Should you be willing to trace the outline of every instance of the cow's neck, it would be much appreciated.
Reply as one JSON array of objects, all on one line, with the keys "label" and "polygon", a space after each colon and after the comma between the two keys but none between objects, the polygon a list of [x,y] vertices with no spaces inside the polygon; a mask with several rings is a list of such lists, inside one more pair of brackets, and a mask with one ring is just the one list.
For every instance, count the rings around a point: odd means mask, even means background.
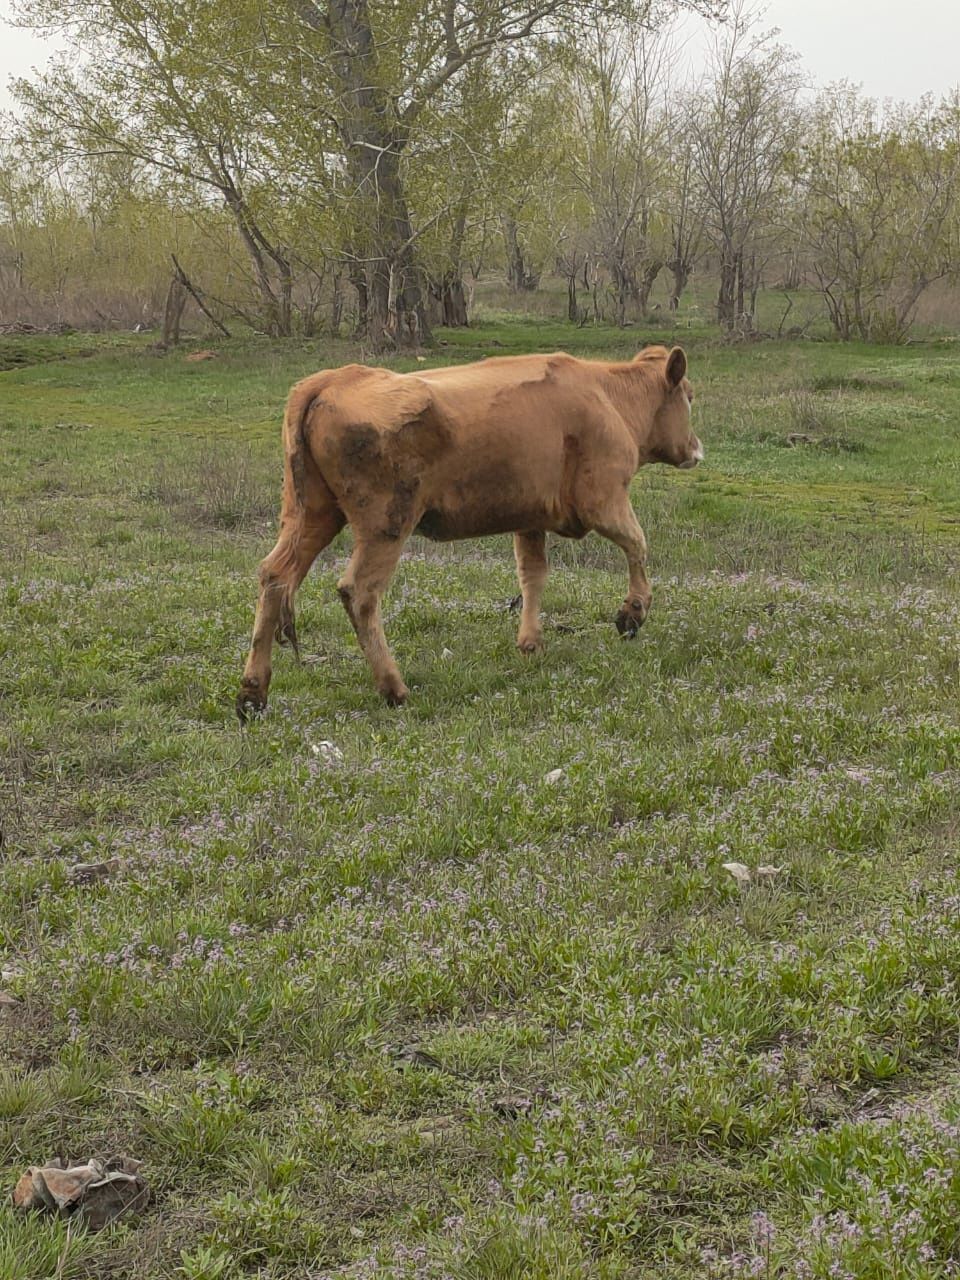
[{"label": "cow's neck", "polygon": [[637,446],[637,468],[654,459],[655,451],[653,444],[653,424],[661,402],[662,393],[660,373],[639,361],[628,364],[611,365],[606,383],[606,391]]}]

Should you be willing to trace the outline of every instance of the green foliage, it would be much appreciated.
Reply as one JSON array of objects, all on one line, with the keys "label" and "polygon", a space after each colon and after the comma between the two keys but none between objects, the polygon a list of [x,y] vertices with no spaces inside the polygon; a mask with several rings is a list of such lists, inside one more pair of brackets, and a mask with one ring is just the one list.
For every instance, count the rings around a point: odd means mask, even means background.
[{"label": "green foliage", "polygon": [[[172,211],[182,208],[199,223],[209,222],[212,205],[223,207],[220,280],[204,277],[204,290],[253,325],[287,337],[297,318],[305,331],[314,328],[321,299],[331,308],[330,327],[339,327],[343,268],[366,284],[371,332],[376,341],[384,324],[400,342],[404,307],[423,325],[422,262],[435,278],[462,271],[468,218],[482,245],[499,213],[535,203],[530,195],[549,165],[536,151],[548,123],[529,110],[531,80],[546,73],[579,36],[581,5],[547,0],[518,9],[499,0],[444,6],[380,3],[258,5],[152,0],[147,7],[124,0],[71,0],[62,6],[45,0],[20,0],[23,21],[64,34],[73,49],[41,82],[19,82],[17,92],[25,113],[18,149],[42,165],[80,161],[80,171],[111,169],[129,183],[130,166]],[[631,5],[605,0],[593,7],[597,16],[628,15]],[[99,201],[91,197],[80,203],[94,224]],[[689,0],[701,12],[723,8],[711,0]],[[647,22],[667,5],[643,5]],[[534,94],[541,109],[550,98]]]},{"label": "green foliage", "polygon": [[960,102],[955,94],[935,103],[928,97],[915,106],[885,110],[845,85],[822,94],[815,109],[810,135],[798,162],[805,193],[802,227],[834,330],[838,336],[891,343],[904,341],[913,323],[920,298],[932,283],[941,278],[955,279],[960,263]]},{"label": "green foliage", "polygon": [[64,1280],[86,1280],[95,1252],[92,1240],[67,1222],[18,1217],[8,1203],[0,1204],[0,1274],[7,1280]]},{"label": "green foliage", "polygon": [[[565,281],[569,319],[636,323],[657,307],[677,307],[709,248],[719,268],[719,292],[710,309],[730,332],[760,330],[761,290],[781,281],[789,288],[780,322],[810,323],[792,311],[795,291],[814,282],[836,337],[902,343],[936,282],[955,283],[960,242],[960,108],[955,95],[881,111],[846,85],[800,109],[798,60],[741,11],[716,30],[703,81],[695,92],[674,83],[669,56],[670,21],[680,8],[722,16],[723,0],[634,4],[618,0],[536,0],[519,8],[496,0],[450,5],[304,1],[273,5],[217,0],[18,0],[19,19],[60,36],[69,49],[45,78],[16,84],[20,113],[0,154],[0,319],[101,328],[160,327],[176,258],[212,314],[232,327],[283,336],[362,330],[376,348],[416,345],[454,296],[460,324],[471,296],[464,277],[501,270],[522,296],[554,272]],[[671,290],[653,303],[651,291],[664,270],[672,274]],[[187,318],[193,328],[201,319],[191,296]]]},{"label": "green foliage", "polygon": [[960,1198],[960,1180],[957,1173],[958,1132],[951,1106],[949,1116],[913,1114],[907,1109],[901,1124],[882,1121],[845,1124],[827,1134],[815,1136],[783,1156],[771,1158],[773,1176],[782,1176],[806,1198],[811,1210],[798,1251],[789,1250],[791,1273],[817,1279],[843,1274],[880,1280],[902,1276],[938,1276],[948,1274],[960,1239],[956,1216]]},{"label": "green foliage", "polygon": [[237,1271],[228,1252],[217,1246],[203,1245],[193,1250],[182,1250],[181,1255],[181,1264],[177,1273],[186,1280],[225,1280]]}]

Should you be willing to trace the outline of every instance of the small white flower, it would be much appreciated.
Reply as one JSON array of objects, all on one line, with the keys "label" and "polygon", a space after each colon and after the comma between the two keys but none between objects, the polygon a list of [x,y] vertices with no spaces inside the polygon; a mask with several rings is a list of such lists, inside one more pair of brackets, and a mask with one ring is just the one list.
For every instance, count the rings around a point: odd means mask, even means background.
[{"label": "small white flower", "polygon": [[321,758],[328,764],[333,764],[342,762],[344,757],[342,750],[332,742],[325,740],[311,746],[312,753]]}]

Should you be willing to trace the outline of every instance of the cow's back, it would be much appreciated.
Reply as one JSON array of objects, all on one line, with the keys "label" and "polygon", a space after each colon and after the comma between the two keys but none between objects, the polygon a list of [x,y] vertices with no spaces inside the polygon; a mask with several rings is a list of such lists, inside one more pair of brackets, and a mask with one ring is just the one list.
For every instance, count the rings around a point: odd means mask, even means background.
[{"label": "cow's back", "polygon": [[391,529],[410,518],[426,536],[446,540],[531,528],[547,528],[577,536],[582,532],[574,510],[573,491],[577,468],[608,447],[617,422],[591,365],[564,354],[498,358],[469,365],[404,374],[356,365],[328,373],[310,409],[309,442],[317,466],[353,524],[389,507]]}]

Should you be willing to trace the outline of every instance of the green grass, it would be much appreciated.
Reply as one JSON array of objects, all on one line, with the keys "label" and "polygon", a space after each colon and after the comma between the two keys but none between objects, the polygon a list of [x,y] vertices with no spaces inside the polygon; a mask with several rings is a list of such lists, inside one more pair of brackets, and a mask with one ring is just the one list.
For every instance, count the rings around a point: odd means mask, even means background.
[{"label": "green grass", "polygon": [[[231,710],[253,614],[256,562],[271,544],[280,480],[279,416],[294,378],[364,354],[351,344],[226,343],[204,364],[150,354],[142,340],[85,341],[96,353],[30,363],[31,338],[0,381],[0,971],[19,1005],[0,1014],[0,1165],[4,1185],[52,1154],[139,1156],[154,1199],[140,1220],[92,1237],[0,1208],[0,1277],[454,1277],[458,1280],[767,1276],[917,1280],[956,1274],[959,1182],[960,854],[960,352],[949,343],[887,350],[814,343],[727,346],[692,328],[687,342],[707,463],[694,474],[643,473],[634,498],[651,545],[655,611],[636,644],[621,643],[611,622],[626,585],[619,553],[597,540],[554,544],[545,606],[548,652],[531,660],[515,652],[510,540],[410,549],[387,600],[387,629],[414,697],[400,713],[381,707],[332,587],[346,543],[325,552],[299,597],[304,664],[278,654],[269,716],[241,734]],[[555,347],[615,357],[671,332],[583,328],[508,317],[443,337],[432,362]],[[101,883],[73,884],[70,865],[116,857],[120,867]],[[779,869],[741,886],[722,864]]]}]

